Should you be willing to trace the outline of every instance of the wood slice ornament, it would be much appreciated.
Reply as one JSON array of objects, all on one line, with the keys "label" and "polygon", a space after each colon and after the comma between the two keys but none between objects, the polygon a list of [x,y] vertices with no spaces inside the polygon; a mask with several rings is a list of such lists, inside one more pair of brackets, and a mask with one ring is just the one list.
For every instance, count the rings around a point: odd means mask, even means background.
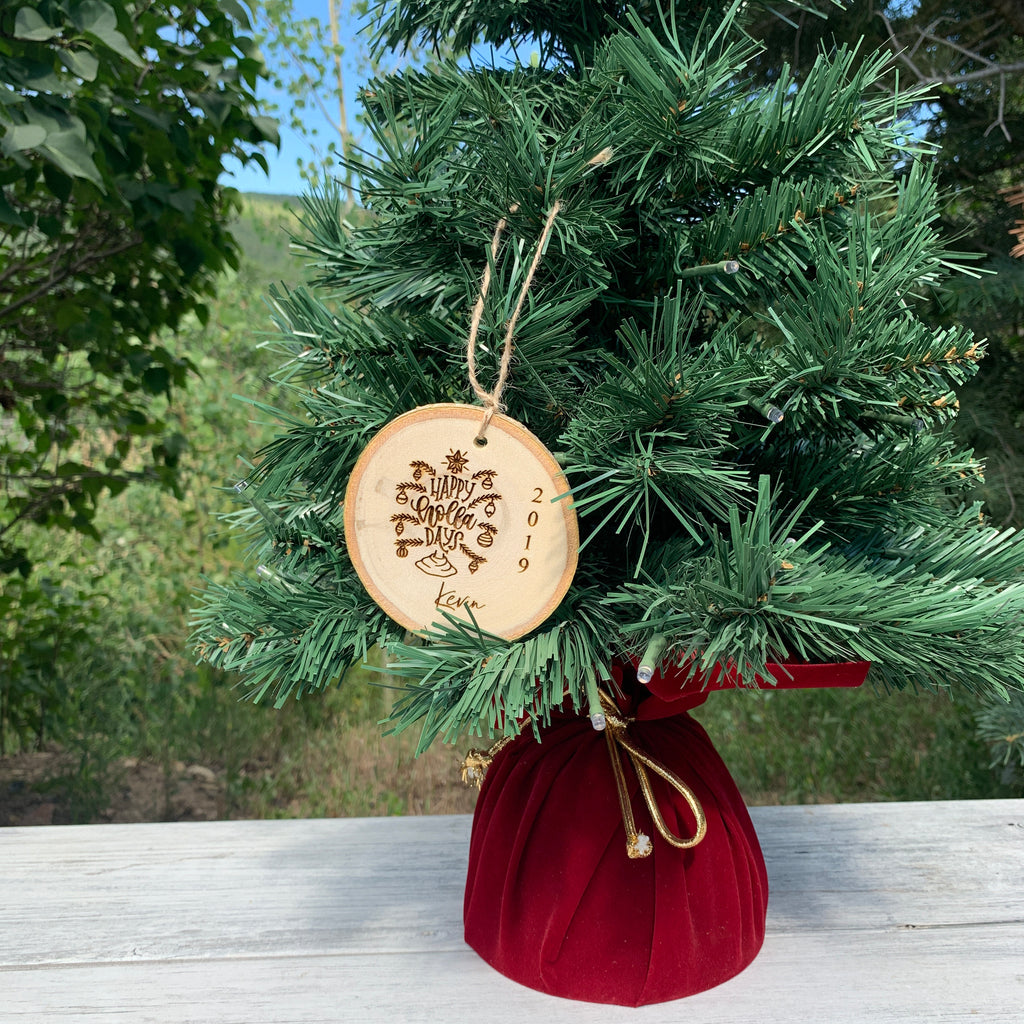
[{"label": "wood slice ornament", "polygon": [[420,635],[448,614],[470,621],[470,612],[482,630],[513,640],[531,631],[552,614],[571,584],[578,561],[578,527],[566,480],[553,456],[527,428],[505,415],[492,412],[485,437],[478,436],[484,409],[463,404],[437,404],[420,407],[395,419],[376,434],[358,459],[347,487],[344,512],[345,541],[355,569],[373,600],[394,620]]}]

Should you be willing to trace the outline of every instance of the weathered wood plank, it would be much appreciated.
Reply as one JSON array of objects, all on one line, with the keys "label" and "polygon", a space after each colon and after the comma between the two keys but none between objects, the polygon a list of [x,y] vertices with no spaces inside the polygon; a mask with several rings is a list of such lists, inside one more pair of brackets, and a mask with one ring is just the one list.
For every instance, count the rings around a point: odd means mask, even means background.
[{"label": "weathered wood plank", "polygon": [[679,1021],[682,1015],[708,1023],[830,1022],[1009,1021],[1024,997],[1024,801],[755,808],[752,813],[768,860],[772,889],[766,950],[739,979],[683,1003],[632,1011],[551,1000],[508,982],[476,958],[462,943],[461,904],[470,821],[467,817],[201,823],[0,830],[0,1021],[258,1022],[487,1020],[500,1024],[534,1013],[569,1021]]},{"label": "weathered wood plank", "polygon": [[[0,936],[0,965],[232,956],[321,954],[339,952],[442,951],[462,948],[461,905],[470,819],[464,816],[426,818],[196,823],[0,830]],[[1018,921],[1024,919],[1023,898],[1010,899],[1024,877],[1024,801],[755,808],[753,812],[772,880],[769,928],[774,931]]]},{"label": "weathered wood plank", "polygon": [[0,933],[17,939],[3,943],[0,962],[22,964],[259,955],[289,956],[327,952],[462,949],[461,901],[465,877],[469,821],[464,815],[433,818],[191,823],[0,830]]},{"label": "weathered wood plank", "polygon": [[1010,1024],[1024,999],[1020,928],[1003,924],[984,930],[971,928],[770,936],[760,957],[744,973],[721,987],[679,1002],[633,1009],[556,1000],[525,989],[498,975],[470,952],[303,957],[103,964],[0,970],[0,1019],[6,1024],[123,1024],[349,1024],[452,1024],[463,1021],[520,1024],[525,1020],[571,1022],[578,1024],[681,1024],[783,1024]]},{"label": "weathered wood plank", "polygon": [[771,929],[845,928],[1024,921],[1024,800],[985,800],[774,807],[753,808],[751,813],[765,854],[773,897],[768,911]]}]

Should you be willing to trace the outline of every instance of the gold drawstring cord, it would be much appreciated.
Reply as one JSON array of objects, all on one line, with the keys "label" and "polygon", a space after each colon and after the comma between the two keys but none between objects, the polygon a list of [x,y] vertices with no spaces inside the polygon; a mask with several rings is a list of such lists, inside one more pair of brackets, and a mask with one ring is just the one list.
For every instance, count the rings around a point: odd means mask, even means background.
[{"label": "gold drawstring cord", "polygon": [[[606,722],[605,734],[626,835],[628,856],[634,859],[646,857],[654,851],[650,838],[636,829],[619,748],[625,751],[631,759],[649,813],[659,834],[674,848],[687,849],[694,847],[704,838],[707,828],[706,816],[695,794],[679,777],[641,750],[627,735],[628,726],[634,720],[623,718],[611,697],[603,691],[599,691]],[[647,769],[653,771],[667,782],[684,798],[696,820],[696,831],[690,839],[677,836],[667,827],[654,795]],[[469,750],[461,766],[461,779],[466,784],[481,787],[488,768],[494,756],[517,737],[507,736],[498,741],[486,751]]]},{"label": "gold drawstring cord", "polygon": [[[671,845],[679,849],[688,849],[697,845],[705,836],[707,829],[706,816],[695,794],[680,778],[636,746],[626,733],[631,720],[622,718],[615,703],[609,695],[600,690],[601,705],[607,722],[605,733],[627,838],[627,852],[630,858],[644,858],[654,851],[650,839],[636,829],[619,749],[625,750],[633,764],[649,814],[659,834]],[[665,823],[654,795],[647,769],[653,771],[667,782],[684,798],[696,820],[696,830],[691,838],[683,838],[674,834]]]}]

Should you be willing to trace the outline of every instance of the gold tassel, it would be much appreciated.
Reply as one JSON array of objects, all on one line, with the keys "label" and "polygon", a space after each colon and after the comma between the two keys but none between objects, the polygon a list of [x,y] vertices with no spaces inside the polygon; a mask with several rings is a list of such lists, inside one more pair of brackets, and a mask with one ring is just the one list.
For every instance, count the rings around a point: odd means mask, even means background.
[{"label": "gold tassel", "polygon": [[494,757],[502,749],[510,743],[516,737],[504,737],[498,741],[485,751],[470,748],[460,766],[460,776],[464,785],[475,785],[478,790],[481,788],[488,769]]}]

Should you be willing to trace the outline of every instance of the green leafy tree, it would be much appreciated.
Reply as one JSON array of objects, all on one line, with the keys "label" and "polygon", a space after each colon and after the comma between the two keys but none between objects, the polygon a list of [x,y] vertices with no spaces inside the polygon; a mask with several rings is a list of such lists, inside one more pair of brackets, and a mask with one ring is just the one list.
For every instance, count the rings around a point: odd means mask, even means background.
[{"label": "green leafy tree", "polygon": [[[480,39],[497,47],[540,44],[539,60],[506,67],[456,63],[380,77],[364,93],[366,117],[382,156],[352,161],[372,223],[346,230],[337,189],[308,197],[305,249],[317,271],[315,287],[277,296],[283,340],[294,356],[281,375],[299,403],[254,467],[232,520],[250,535],[260,571],[208,590],[196,617],[199,656],[244,674],[252,697],[280,702],[328,684],[377,642],[389,651],[395,671],[412,677],[394,708],[396,728],[422,724],[421,746],[468,730],[513,732],[527,712],[537,728],[565,701],[586,713],[614,658],[660,648],[665,662],[735,663],[749,684],[772,660],[869,660],[882,687],[966,688],[1005,695],[1024,674],[1024,537],[991,527],[965,499],[980,467],[954,437],[955,389],[974,374],[984,349],[963,326],[929,326],[910,301],[960,269],[937,229],[937,185],[897,114],[903,101],[880,90],[890,55],[861,56],[844,47],[819,55],[798,84],[786,70],[761,87],[746,76],[758,49],[738,20],[748,4],[580,1],[562,5],[504,0],[399,1],[382,7],[374,51],[450,40],[457,53]],[[465,616],[439,611],[424,643],[410,638],[374,604],[347,556],[341,508],[349,475],[370,437],[400,414],[429,403],[475,400],[466,375],[466,338],[495,224],[508,221],[482,314],[481,351],[497,352],[533,246],[557,201],[561,207],[518,325],[507,409],[557,454],[573,489],[583,543],[579,571],[561,606],[538,629],[512,642],[483,633]]]},{"label": "green leafy tree", "polygon": [[[271,84],[288,98],[288,128],[307,143],[308,152],[296,159],[303,178],[315,185],[337,168],[336,158],[350,155],[353,143],[343,71],[343,61],[353,59],[358,50],[354,39],[342,40],[340,25],[343,15],[348,21],[366,14],[366,2],[344,4],[339,0],[324,0],[324,18],[296,16],[292,0],[259,0],[255,7],[257,35],[268,56]],[[321,139],[319,130],[307,114],[314,109],[325,119],[330,131],[327,141]],[[346,176],[347,199],[352,200],[351,176]]]},{"label": "green leafy tree", "polygon": [[[342,183],[349,211],[356,205],[350,158],[357,148],[373,144],[351,112],[352,93],[346,86],[346,72],[380,73],[399,65],[406,66],[425,63],[424,54],[413,44],[397,52],[377,53],[372,61],[358,27],[365,22],[371,5],[368,0],[322,0],[321,16],[299,17],[291,0],[259,0],[254,4],[256,36],[267,56],[271,83],[287,101],[286,119],[290,131],[306,145],[295,161],[303,178],[313,189],[336,176]],[[439,41],[435,55],[449,52],[447,41]],[[278,106],[269,103],[266,108],[280,113]],[[320,133],[324,123],[329,131]]]},{"label": "green leafy tree", "polygon": [[188,441],[161,417],[158,400],[185,384],[191,366],[168,349],[161,332],[193,314],[202,320],[219,271],[237,264],[236,248],[226,224],[236,199],[219,181],[227,158],[266,164],[260,148],[276,138],[273,122],[258,112],[255,90],[264,66],[248,31],[248,12],[236,1],[201,0],[184,6],[157,0],[112,5],[101,0],[0,0],[0,329],[0,570],[30,572],[30,555],[21,539],[26,525],[91,532],[98,498],[138,480],[174,487],[176,465]]}]

